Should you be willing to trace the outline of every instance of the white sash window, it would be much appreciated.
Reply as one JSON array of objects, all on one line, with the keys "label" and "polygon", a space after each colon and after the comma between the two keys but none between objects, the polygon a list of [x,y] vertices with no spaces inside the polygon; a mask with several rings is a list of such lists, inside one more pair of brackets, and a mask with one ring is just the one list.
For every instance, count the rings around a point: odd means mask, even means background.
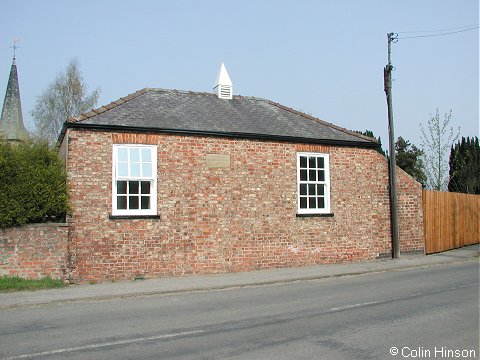
[{"label": "white sash window", "polygon": [[319,214],[330,213],[330,193],[329,154],[309,153],[297,153],[297,194],[298,208],[297,210],[299,214]]},{"label": "white sash window", "polygon": [[157,215],[157,210],[157,147],[149,145],[113,145],[113,174],[112,215]]}]

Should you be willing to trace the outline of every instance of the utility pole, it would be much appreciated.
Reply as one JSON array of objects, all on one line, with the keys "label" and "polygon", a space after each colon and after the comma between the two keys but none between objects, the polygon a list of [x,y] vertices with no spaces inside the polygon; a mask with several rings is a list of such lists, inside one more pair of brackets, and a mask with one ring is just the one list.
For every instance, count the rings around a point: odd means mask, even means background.
[{"label": "utility pole", "polygon": [[386,94],[388,113],[389,143],[389,177],[390,199],[391,227],[392,258],[398,258],[400,255],[398,226],[398,211],[397,196],[396,173],[396,164],[395,143],[393,118],[392,99],[392,83],[391,74],[393,67],[391,64],[391,42],[398,42],[398,35],[393,33],[387,33],[388,45],[388,63],[384,69],[384,89]]}]

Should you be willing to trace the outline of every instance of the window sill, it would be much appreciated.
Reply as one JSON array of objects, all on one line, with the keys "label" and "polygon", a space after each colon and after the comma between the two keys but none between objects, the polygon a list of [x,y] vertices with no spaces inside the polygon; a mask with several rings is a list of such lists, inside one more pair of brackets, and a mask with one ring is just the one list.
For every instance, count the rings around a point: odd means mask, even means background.
[{"label": "window sill", "polygon": [[307,214],[297,213],[296,216],[297,217],[301,218],[306,217],[334,217],[334,213],[323,213]]},{"label": "window sill", "polygon": [[141,219],[149,219],[158,220],[160,219],[160,215],[111,215],[110,213],[109,218],[111,220],[122,220]]}]

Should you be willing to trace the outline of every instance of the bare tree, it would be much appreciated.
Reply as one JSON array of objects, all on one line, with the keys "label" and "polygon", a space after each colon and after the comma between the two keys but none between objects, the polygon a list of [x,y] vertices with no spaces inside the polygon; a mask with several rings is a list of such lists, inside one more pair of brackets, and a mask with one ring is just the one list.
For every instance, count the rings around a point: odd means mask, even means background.
[{"label": "bare tree", "polygon": [[97,103],[99,95],[99,89],[94,90],[91,94],[86,95],[87,89],[82,76],[77,59],[72,59],[64,73],[59,73],[55,79],[37,98],[35,106],[31,114],[34,119],[36,127],[36,136],[47,141],[51,144],[55,143],[62,128],[63,124],[67,118],[78,115],[93,108]]},{"label": "bare tree", "polygon": [[424,161],[425,173],[427,177],[427,188],[439,191],[446,191],[449,177],[448,157],[452,144],[457,141],[460,131],[460,127],[455,135],[453,126],[449,126],[452,114],[452,109],[449,113],[445,113],[443,119],[441,119],[437,108],[435,115],[430,114],[426,130],[420,123],[421,137],[420,135],[422,149],[424,156]]}]

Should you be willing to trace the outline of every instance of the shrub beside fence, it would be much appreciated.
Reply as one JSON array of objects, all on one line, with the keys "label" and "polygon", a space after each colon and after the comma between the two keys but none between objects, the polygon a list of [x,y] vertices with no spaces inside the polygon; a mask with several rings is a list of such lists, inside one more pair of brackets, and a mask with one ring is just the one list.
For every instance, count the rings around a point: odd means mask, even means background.
[{"label": "shrub beside fence", "polygon": [[480,242],[480,195],[423,190],[423,197],[424,220],[425,242],[425,250],[426,254],[444,251],[478,243]]}]

